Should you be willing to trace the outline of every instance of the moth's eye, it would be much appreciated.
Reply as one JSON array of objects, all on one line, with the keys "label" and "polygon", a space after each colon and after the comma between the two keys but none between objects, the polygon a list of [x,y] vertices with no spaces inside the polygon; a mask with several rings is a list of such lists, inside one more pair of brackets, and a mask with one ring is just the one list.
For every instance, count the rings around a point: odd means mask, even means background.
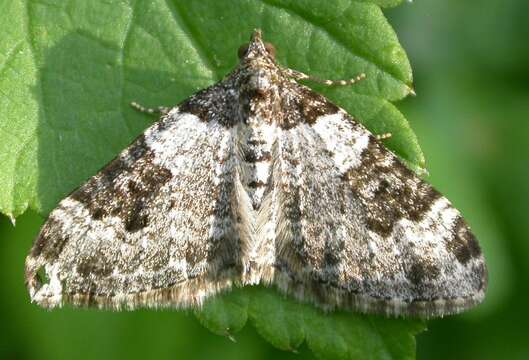
[{"label": "moth's eye", "polygon": [[270,43],[267,42],[263,45],[265,45],[265,48],[270,56],[273,58],[271,59],[275,59],[276,51],[274,46]]},{"label": "moth's eye", "polygon": [[238,58],[241,59],[243,58],[248,49],[249,44],[247,43],[242,45],[241,45],[238,50]]}]

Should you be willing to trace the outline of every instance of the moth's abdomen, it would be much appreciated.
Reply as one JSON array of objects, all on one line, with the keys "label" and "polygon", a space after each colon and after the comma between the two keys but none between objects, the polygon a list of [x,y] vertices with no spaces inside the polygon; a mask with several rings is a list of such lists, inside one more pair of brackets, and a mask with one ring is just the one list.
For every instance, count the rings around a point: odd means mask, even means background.
[{"label": "moth's abdomen", "polygon": [[248,195],[252,203],[253,209],[258,209],[262,202],[263,198],[270,186],[271,174],[272,152],[272,145],[275,140],[275,126],[266,124],[252,125],[251,123],[248,125],[243,125],[240,130],[241,134],[239,146],[239,153],[241,158],[240,167],[240,180]]},{"label": "moth's abdomen", "polygon": [[159,307],[200,307],[206,298],[237,285],[272,284],[285,293],[324,309],[338,308],[394,316],[434,317],[457,313],[473,307],[484,299],[487,283],[487,267],[477,241],[460,214],[449,201],[410,170],[362,125],[321,95],[293,81],[309,77],[295,71],[278,67],[256,30],[236,69],[223,81],[200,92],[169,111],[100,172],[59,204],[44,226],[26,262],[26,280],[31,299],[42,306],[55,307],[66,303],[114,308]]}]

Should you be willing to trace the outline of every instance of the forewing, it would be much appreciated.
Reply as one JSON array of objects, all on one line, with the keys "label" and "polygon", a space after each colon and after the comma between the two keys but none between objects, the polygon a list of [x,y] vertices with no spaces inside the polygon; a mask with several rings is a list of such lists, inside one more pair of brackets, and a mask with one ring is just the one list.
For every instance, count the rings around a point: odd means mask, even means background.
[{"label": "forewing", "polygon": [[233,128],[207,116],[201,107],[207,101],[199,97],[187,102],[151,127],[99,173],[65,199],[51,212],[26,261],[26,278],[32,300],[44,306],[51,307],[67,303],[105,307],[168,306],[187,306],[199,304],[206,296],[231,285],[235,268],[239,266],[238,235],[234,228],[234,215],[232,211],[234,145]]},{"label": "forewing", "polygon": [[276,283],[278,287],[300,299],[308,299],[325,308],[340,307],[366,312],[402,315],[434,316],[459,312],[483,300],[486,283],[486,268],[478,243],[460,214],[443,196],[406,167],[362,126],[354,121],[342,109],[283,130],[279,138],[277,159],[274,169],[274,178],[278,201],[276,265]]}]

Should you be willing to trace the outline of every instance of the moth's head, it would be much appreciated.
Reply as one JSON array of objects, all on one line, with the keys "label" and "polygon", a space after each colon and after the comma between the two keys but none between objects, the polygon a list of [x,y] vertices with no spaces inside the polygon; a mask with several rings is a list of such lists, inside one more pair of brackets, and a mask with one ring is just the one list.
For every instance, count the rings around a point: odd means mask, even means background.
[{"label": "moth's head", "polygon": [[265,42],[262,41],[262,37],[261,30],[257,29],[253,33],[249,43],[244,44],[239,47],[238,52],[238,56],[241,61],[250,61],[253,59],[259,58],[263,59],[267,58],[275,62],[275,57],[276,51],[274,47],[271,43]]},{"label": "moth's head", "polygon": [[263,43],[260,30],[255,30],[249,43],[244,45],[239,48],[239,55],[240,61],[238,74],[240,83],[241,90],[254,95],[263,96],[272,91],[276,84],[280,75],[277,64],[275,62],[275,48],[269,43]]}]

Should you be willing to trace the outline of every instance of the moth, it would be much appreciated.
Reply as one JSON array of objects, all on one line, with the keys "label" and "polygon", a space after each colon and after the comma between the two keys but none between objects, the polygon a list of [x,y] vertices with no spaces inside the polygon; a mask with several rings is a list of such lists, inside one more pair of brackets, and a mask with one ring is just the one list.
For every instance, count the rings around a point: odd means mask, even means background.
[{"label": "moth", "polygon": [[[479,244],[458,210],[442,195],[403,164],[377,137],[328,99],[297,82],[308,76],[276,64],[274,47],[262,41],[261,31],[255,30],[248,45],[240,48],[238,66],[220,82],[199,92],[172,108],[160,108],[161,118],[99,172],[58,204],[43,226],[27,258],[24,272],[31,301],[49,309],[66,304],[115,309],[133,309],[139,307],[198,307],[209,297],[236,286],[261,284],[275,286],[279,291],[324,309],[342,309],[393,316],[437,317],[466,310],[483,301],[487,285],[487,269]],[[343,84],[361,80],[360,76]]]}]

